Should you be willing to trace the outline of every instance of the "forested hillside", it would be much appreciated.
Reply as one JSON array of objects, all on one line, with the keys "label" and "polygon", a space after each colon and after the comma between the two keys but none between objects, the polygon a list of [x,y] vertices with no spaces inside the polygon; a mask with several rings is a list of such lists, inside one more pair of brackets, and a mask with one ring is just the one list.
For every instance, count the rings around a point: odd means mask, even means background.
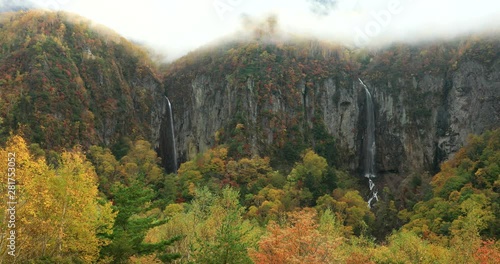
[{"label": "forested hillside", "polygon": [[102,144],[110,146],[118,142],[121,137],[152,139],[158,135],[154,128],[159,125],[163,105],[156,105],[153,99],[161,96],[160,83],[145,52],[110,30],[93,26],[90,21],[60,12],[29,11],[16,13],[3,13],[0,22],[0,121],[2,125],[0,139],[3,143],[10,132],[23,133],[33,143],[38,143],[45,149],[63,149],[79,144],[87,148],[93,144]]},{"label": "forested hillside", "polygon": [[[0,167],[6,177],[0,183],[0,201],[6,210],[0,210],[0,263],[284,263],[500,263],[500,139],[498,97],[500,78],[500,42],[496,37],[480,36],[451,42],[416,45],[396,45],[380,50],[353,49],[332,43],[295,37],[278,38],[272,27],[257,29],[253,37],[206,46],[168,65],[155,66],[146,51],[114,33],[71,14],[41,11],[0,13]],[[376,147],[374,166],[380,199],[369,207],[366,177],[360,177],[364,155],[362,143],[366,134],[367,91],[373,93]],[[176,173],[167,173],[156,150],[164,140],[167,115],[164,94],[171,99],[177,149],[180,164]],[[358,79],[362,78],[368,86],[363,89]]]}]

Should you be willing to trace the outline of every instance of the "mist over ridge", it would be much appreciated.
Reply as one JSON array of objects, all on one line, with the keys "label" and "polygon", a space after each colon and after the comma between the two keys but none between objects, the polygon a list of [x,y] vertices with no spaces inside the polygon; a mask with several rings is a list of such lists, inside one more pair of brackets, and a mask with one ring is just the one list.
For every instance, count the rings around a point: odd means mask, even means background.
[{"label": "mist over ridge", "polygon": [[492,0],[481,0],[476,2],[443,0],[438,2],[427,0],[418,1],[410,0],[295,0],[291,1],[279,0],[270,1],[258,0],[254,1],[242,0],[200,0],[194,4],[189,1],[166,1],[152,0],[142,1],[52,0],[32,0],[28,1],[2,0],[0,4],[0,11],[11,11],[38,8],[53,10],[64,10],[78,14],[114,30],[126,38],[156,51],[164,61],[172,61],[200,47],[220,39],[237,38],[248,35],[247,31],[271,17],[275,18],[281,36],[301,36],[339,43],[353,47],[380,47],[398,42],[413,43],[424,41],[447,40],[473,33],[493,31],[500,26],[500,17],[496,10],[500,10],[500,3]]}]

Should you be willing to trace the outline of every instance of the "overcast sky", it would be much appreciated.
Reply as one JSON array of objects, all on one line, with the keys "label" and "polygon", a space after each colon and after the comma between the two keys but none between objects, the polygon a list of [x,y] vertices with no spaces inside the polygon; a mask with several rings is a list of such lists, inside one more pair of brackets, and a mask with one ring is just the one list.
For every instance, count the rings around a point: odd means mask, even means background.
[{"label": "overcast sky", "polygon": [[13,7],[18,6],[33,6],[74,12],[113,29],[127,38],[146,44],[167,54],[169,60],[177,58],[198,47],[242,29],[242,15],[258,20],[272,14],[277,16],[281,29],[287,32],[311,35],[320,38],[339,41],[359,46],[390,43],[394,41],[411,41],[453,37],[473,31],[491,30],[500,28],[500,1],[495,0],[320,0],[98,0],[0,0],[0,5]]}]

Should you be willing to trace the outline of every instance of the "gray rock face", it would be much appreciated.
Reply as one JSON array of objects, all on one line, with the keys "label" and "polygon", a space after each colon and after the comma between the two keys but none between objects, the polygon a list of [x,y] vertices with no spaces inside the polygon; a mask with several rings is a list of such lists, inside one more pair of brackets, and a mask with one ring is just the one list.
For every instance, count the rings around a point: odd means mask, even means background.
[{"label": "gray rock face", "polygon": [[350,170],[355,170],[360,162],[360,149],[362,146],[362,141],[361,136],[365,129],[360,129],[360,123],[364,115],[360,112],[364,103],[364,99],[361,86],[354,84],[348,87],[340,87],[331,79],[329,79],[321,85],[316,87],[316,100],[321,110],[324,122],[328,130],[338,141],[344,148],[357,155],[352,155],[352,161],[349,165]]},{"label": "gray rock face", "polygon": [[236,89],[230,87],[224,82],[217,82],[212,80],[206,76],[198,76],[189,84],[190,92],[171,90],[168,94],[171,101],[174,114],[174,129],[176,132],[177,138],[178,157],[184,161],[194,158],[198,153],[203,152],[215,144],[215,132],[219,129],[225,126],[227,121],[231,120],[234,110],[234,104],[236,101]]},{"label": "gray rock face", "polygon": [[160,88],[161,85],[154,78],[149,77],[138,81],[141,85],[147,89],[147,93],[151,94],[153,99],[155,100],[151,100],[150,111],[150,117],[151,137],[156,143],[154,147],[157,148],[161,132],[160,130],[162,122],[164,122],[165,117],[167,109],[167,105],[165,100],[157,100],[163,98],[163,94]]},{"label": "gray rock face", "polygon": [[[482,133],[486,130],[500,127],[500,77],[498,63],[491,70],[471,60],[462,64],[448,76],[441,76],[424,75],[419,78],[414,77],[410,80],[401,79],[394,83],[388,82],[389,91],[399,91],[390,93],[368,83],[374,94],[374,99],[376,106],[376,137],[377,143],[376,166],[379,173],[392,172],[397,172],[405,174],[411,172],[434,171],[438,169],[439,163],[453,155],[457,150],[465,144],[469,135]],[[358,149],[353,150],[359,153]]]},{"label": "gray rock face", "polygon": [[[372,94],[375,106],[376,138],[377,145],[376,156],[376,171],[381,174],[388,173],[407,174],[411,172],[436,171],[440,162],[452,155],[465,143],[469,134],[477,134],[500,126],[500,60],[488,67],[473,61],[467,61],[458,65],[457,69],[441,75],[427,73],[417,76],[384,81],[384,86],[377,86],[361,76]],[[259,103],[256,93],[256,87],[252,78],[248,78],[245,85],[231,86],[227,80],[216,80],[204,75],[199,75],[189,81],[188,89],[166,89],[173,105],[174,119],[180,161],[191,159],[198,153],[205,151],[216,143],[216,132],[237,118],[241,118],[249,133],[252,153],[264,155],[262,146],[275,143],[275,133],[282,133],[273,128],[276,121],[261,115],[267,111],[275,114],[287,125],[292,117],[298,117],[305,127],[311,127],[315,117],[320,116],[328,131],[347,152],[342,155],[348,155],[346,166],[352,171],[359,171],[362,159],[362,146],[364,131],[365,95],[362,87],[354,76],[344,76],[341,81],[332,77],[306,88],[306,79],[293,91],[278,91],[270,96],[271,100]],[[283,93],[294,93],[295,101]]]},{"label": "gray rock face", "polygon": [[452,87],[447,98],[447,110],[446,114],[448,127],[444,134],[439,134],[439,147],[447,153],[453,153],[467,138],[468,134],[473,133],[477,134],[500,125],[500,66],[499,62],[490,70],[474,62],[467,62],[460,67],[452,76]]}]

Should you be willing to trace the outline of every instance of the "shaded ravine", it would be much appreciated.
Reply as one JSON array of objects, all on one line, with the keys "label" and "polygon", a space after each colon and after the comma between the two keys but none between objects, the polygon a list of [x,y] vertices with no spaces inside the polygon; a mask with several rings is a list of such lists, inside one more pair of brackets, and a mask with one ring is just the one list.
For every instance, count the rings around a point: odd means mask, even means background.
[{"label": "shaded ravine", "polygon": [[375,172],[375,153],[376,149],[375,132],[375,119],[373,102],[371,94],[366,86],[360,78],[359,80],[365,89],[366,97],[366,130],[364,140],[364,176],[368,178],[371,195],[368,201],[368,207],[372,208],[371,207],[374,199],[378,201],[377,191],[374,183],[372,179],[376,177]]}]

